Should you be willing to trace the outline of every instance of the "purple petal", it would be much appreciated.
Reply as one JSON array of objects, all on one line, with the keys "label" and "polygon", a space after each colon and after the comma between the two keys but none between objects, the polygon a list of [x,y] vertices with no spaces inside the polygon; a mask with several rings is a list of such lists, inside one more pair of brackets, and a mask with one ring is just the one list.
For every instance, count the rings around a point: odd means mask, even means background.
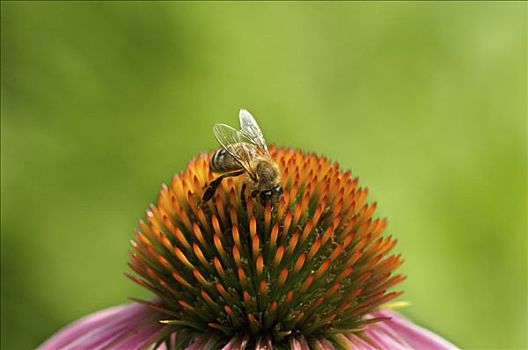
[{"label": "purple petal", "polygon": [[297,337],[292,337],[290,338],[290,342],[291,350],[310,350],[310,348],[308,344],[303,336],[295,336]]},{"label": "purple petal", "polygon": [[343,334],[341,339],[344,343],[348,345],[348,348],[356,350],[379,350],[378,348],[370,344],[356,335],[354,334]]},{"label": "purple petal", "polygon": [[238,337],[234,336],[222,349],[223,350],[243,350],[245,349],[247,345],[247,341],[246,339],[242,339]]},{"label": "purple petal", "polygon": [[39,347],[38,350],[53,350],[58,349],[65,350],[69,349],[82,350],[100,349],[105,347],[109,347],[113,349],[139,349],[155,342],[158,338],[163,330],[164,326],[158,322],[160,315],[149,307],[141,304],[131,304],[115,307],[96,312],[70,324],[58,332]]},{"label": "purple petal", "polygon": [[[169,345],[169,347],[168,348],[166,342],[162,342],[156,349],[157,350],[172,350],[172,347],[170,347],[172,345]],[[172,333],[169,338],[168,340],[169,344],[173,344],[175,343],[176,339],[176,333]]]},{"label": "purple petal", "polygon": [[[366,327],[365,335],[382,349],[398,350],[411,349],[443,350],[458,349],[456,346],[432,332],[414,324],[394,311],[384,310],[373,313],[371,317],[390,317],[390,320],[382,321],[371,324]],[[353,335],[351,336],[357,338],[357,336]]]},{"label": "purple petal", "polygon": [[[218,333],[214,332],[207,332],[195,337],[191,342],[184,350],[196,350],[213,349],[218,347],[219,338]],[[244,347],[232,347],[232,349],[238,349],[242,350]],[[245,342],[240,343],[245,347]]]},{"label": "purple petal", "polygon": [[323,338],[319,339],[315,339],[312,341],[313,347],[314,345],[315,350],[335,350],[334,346],[327,340]]},{"label": "purple petal", "polygon": [[267,337],[266,337],[258,340],[256,344],[255,350],[272,350],[273,348],[271,340]]}]

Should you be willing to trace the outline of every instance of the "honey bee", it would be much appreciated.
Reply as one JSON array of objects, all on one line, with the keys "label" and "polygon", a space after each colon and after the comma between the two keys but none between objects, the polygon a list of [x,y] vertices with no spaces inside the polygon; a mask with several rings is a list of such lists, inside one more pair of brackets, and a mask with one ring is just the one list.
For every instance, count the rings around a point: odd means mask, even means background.
[{"label": "honey bee", "polygon": [[259,197],[260,203],[264,205],[269,202],[273,205],[277,203],[282,193],[280,169],[276,163],[272,160],[262,133],[254,117],[246,109],[241,109],[239,115],[241,131],[224,124],[215,124],[212,131],[221,147],[215,152],[210,161],[210,170],[221,175],[207,185],[202,197],[203,202],[211,199],[222,180],[227,177],[246,176],[241,190],[243,201],[245,201],[245,189],[249,188],[251,197]]}]

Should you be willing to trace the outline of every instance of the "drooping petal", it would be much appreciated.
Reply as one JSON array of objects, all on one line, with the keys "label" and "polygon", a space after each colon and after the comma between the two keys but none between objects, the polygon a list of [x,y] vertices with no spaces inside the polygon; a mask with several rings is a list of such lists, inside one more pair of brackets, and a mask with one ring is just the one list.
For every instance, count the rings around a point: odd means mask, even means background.
[{"label": "drooping petal", "polygon": [[131,304],[114,307],[93,313],[65,327],[40,346],[37,350],[65,350],[69,349],[82,350],[100,349],[106,347],[114,349],[139,349],[155,342],[162,333],[164,326],[158,322],[160,315],[149,307],[141,304]]},{"label": "drooping petal", "polygon": [[[221,343],[226,343],[220,339],[216,333],[212,332],[206,332],[202,334],[195,337],[191,342],[184,350],[201,350],[218,349]],[[240,348],[233,347],[233,350]]]},{"label": "drooping petal", "polygon": [[342,334],[341,337],[336,338],[341,342],[339,343],[345,345],[345,348],[349,349],[360,350],[380,350],[374,346],[375,345],[370,344],[363,339],[354,334]]},{"label": "drooping petal", "polygon": [[247,343],[247,339],[241,337],[235,336],[221,349],[224,350],[242,350],[246,349]]},{"label": "drooping petal", "polygon": [[389,348],[393,349],[393,342],[388,340],[389,338],[402,344],[404,349],[420,349],[437,350],[458,349],[456,346],[434,333],[413,323],[396,312],[389,310],[384,310],[373,313],[373,317],[390,317],[390,320],[375,323],[368,328],[367,333],[370,337],[383,338],[390,346]]},{"label": "drooping petal", "polygon": [[326,339],[322,338],[318,338],[320,339],[313,339],[311,343],[312,347],[316,350],[333,350],[335,349],[333,345]]},{"label": "drooping petal", "polygon": [[342,334],[338,340],[353,349],[370,350],[378,349],[387,350],[407,350],[411,349],[444,350],[458,349],[456,346],[432,332],[421,327],[413,323],[397,313],[389,310],[383,310],[370,314],[371,318],[385,317],[389,319],[370,324],[365,327],[364,336],[361,337],[354,333],[346,334]]},{"label": "drooping petal", "polygon": [[272,342],[269,337],[265,337],[258,340],[255,347],[255,350],[272,350],[273,348]]},{"label": "drooping petal", "polygon": [[303,336],[295,336],[290,339],[290,344],[291,350],[310,350],[310,348],[308,344]]}]

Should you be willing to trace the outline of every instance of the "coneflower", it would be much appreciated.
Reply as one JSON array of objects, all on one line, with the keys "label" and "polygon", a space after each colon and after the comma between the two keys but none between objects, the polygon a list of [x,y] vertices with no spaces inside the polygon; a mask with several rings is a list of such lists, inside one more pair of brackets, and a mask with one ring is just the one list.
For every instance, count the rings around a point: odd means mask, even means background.
[{"label": "coneflower", "polygon": [[209,154],[203,154],[191,161],[185,171],[173,177],[170,186],[163,185],[155,205],[150,206],[132,241],[129,265],[133,273],[126,276],[157,295],[153,299],[105,310],[86,317],[67,327],[43,344],[40,349],[246,349],[452,349],[456,347],[434,334],[413,324],[384,306],[403,292],[391,290],[405,278],[393,272],[402,264],[402,257],[391,252],[397,240],[383,234],[388,222],[374,216],[376,204],[367,202],[367,189],[359,186],[358,179],[325,158],[295,150],[270,147],[270,153],[281,169],[283,194],[276,206],[263,205],[257,200],[240,198],[243,178],[229,178],[223,181],[212,200],[204,203],[201,199],[204,188],[216,176],[209,171]]}]

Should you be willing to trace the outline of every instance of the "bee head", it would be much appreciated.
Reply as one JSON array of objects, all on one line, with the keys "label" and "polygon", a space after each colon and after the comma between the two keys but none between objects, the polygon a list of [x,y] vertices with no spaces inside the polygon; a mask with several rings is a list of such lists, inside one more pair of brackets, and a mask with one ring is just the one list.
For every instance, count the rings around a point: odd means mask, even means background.
[{"label": "bee head", "polygon": [[277,203],[283,192],[282,187],[278,185],[270,189],[260,192],[260,201],[262,205],[266,205],[266,203],[270,202],[273,204]]}]

